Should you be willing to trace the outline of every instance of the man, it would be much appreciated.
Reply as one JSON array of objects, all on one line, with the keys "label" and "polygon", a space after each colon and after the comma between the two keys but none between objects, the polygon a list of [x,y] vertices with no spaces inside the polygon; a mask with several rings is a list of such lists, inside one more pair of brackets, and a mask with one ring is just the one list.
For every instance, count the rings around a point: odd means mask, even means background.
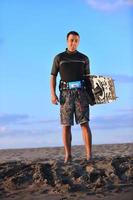
[{"label": "man", "polygon": [[[60,113],[62,128],[62,134],[65,152],[65,158],[64,163],[70,162],[72,158],[71,151],[71,140],[72,142],[71,126],[74,125],[74,114],[75,116],[75,120],[77,124],[80,124],[85,145],[86,153],[86,159],[89,161],[91,158],[92,137],[90,128],[88,123],[89,121],[89,109],[87,93],[85,85],[85,75],[90,73],[89,60],[87,56],[76,50],[79,44],[80,38],[79,33],[72,31],[67,34],[67,47],[65,51],[55,56],[51,72],[50,86],[51,92],[51,100],[53,104],[58,104],[60,101]],[[56,92],[56,78],[59,71],[61,79],[59,88],[60,90],[60,98],[57,97]]]}]

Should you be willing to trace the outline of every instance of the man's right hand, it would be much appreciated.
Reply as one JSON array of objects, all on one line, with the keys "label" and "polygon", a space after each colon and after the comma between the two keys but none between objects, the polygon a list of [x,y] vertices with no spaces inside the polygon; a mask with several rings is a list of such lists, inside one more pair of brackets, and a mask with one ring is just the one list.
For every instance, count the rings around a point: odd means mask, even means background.
[{"label": "man's right hand", "polygon": [[56,105],[58,104],[59,100],[57,96],[58,95],[51,95],[51,102]]}]

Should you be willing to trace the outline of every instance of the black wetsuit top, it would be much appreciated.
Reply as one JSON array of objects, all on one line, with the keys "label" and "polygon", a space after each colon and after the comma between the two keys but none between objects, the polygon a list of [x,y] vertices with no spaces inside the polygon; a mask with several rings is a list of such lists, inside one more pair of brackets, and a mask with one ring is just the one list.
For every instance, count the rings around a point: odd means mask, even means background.
[{"label": "black wetsuit top", "polygon": [[68,49],[65,49],[67,50],[55,56],[51,72],[51,75],[57,76],[58,72],[60,73],[61,80],[66,82],[75,81],[83,80],[85,74],[90,74],[90,71],[89,60],[87,56],[77,51],[73,52],[68,51]]}]

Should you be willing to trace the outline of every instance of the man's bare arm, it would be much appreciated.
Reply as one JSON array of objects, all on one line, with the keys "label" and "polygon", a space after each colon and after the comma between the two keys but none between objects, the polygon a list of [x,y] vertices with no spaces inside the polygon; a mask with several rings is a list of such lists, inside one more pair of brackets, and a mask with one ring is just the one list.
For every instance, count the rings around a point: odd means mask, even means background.
[{"label": "man's bare arm", "polygon": [[59,101],[57,96],[56,93],[56,76],[52,75],[51,74],[50,83],[51,97],[51,102],[54,104],[58,104],[58,100]]}]

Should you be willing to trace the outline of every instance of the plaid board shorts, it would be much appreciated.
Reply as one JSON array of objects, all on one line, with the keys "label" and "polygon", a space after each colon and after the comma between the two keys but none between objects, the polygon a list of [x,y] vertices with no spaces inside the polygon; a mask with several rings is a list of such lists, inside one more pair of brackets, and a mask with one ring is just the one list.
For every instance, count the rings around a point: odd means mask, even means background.
[{"label": "plaid board shorts", "polygon": [[60,92],[60,116],[61,124],[67,126],[75,125],[74,124],[74,118],[75,116],[75,120],[76,124],[81,124],[89,121],[89,106],[88,102],[87,93],[85,90],[80,90],[76,89],[78,90],[65,90]]}]

